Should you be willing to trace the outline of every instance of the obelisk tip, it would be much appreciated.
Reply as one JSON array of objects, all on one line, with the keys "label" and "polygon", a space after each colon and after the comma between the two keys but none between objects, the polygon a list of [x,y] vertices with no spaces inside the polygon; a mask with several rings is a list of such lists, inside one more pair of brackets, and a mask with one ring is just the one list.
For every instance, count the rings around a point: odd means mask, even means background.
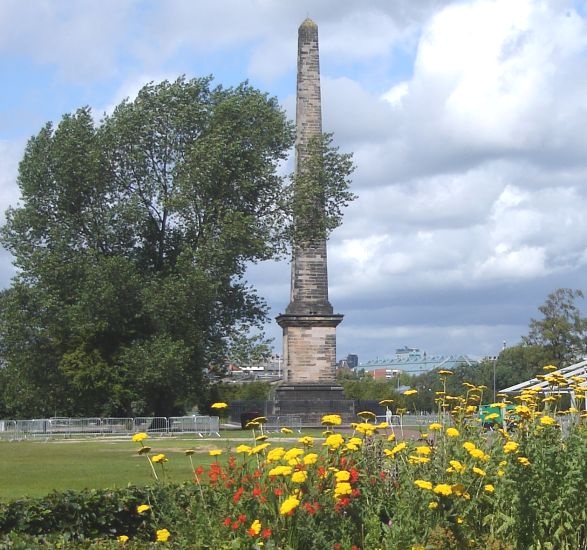
[{"label": "obelisk tip", "polygon": [[317,24],[311,19],[308,16],[302,23],[300,26],[300,29],[305,27],[306,28],[317,28]]}]

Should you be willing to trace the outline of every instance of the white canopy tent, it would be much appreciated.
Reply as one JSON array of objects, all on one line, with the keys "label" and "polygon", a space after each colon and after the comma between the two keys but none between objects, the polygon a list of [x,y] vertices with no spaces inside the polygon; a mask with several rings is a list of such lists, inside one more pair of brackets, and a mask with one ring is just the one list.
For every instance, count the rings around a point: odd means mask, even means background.
[{"label": "white canopy tent", "polygon": [[[511,386],[500,391],[500,393],[511,394],[516,394],[529,389],[537,390],[545,394],[570,394],[571,402],[571,406],[576,407],[577,401],[574,388],[583,388],[587,389],[587,359],[580,362],[548,373],[560,379],[564,379],[568,384],[559,385],[554,384],[550,381],[539,378],[533,378],[527,381]],[[583,406],[587,411],[587,405],[586,400],[583,400]]]}]

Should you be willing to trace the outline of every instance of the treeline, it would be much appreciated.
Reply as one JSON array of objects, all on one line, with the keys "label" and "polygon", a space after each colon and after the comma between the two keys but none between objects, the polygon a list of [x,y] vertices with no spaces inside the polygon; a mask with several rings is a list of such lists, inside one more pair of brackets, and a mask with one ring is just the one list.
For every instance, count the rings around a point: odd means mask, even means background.
[{"label": "treeline", "polygon": [[[561,368],[587,358],[587,319],[582,316],[577,300],[583,298],[582,290],[559,288],[549,295],[544,304],[539,307],[540,318],[530,320],[528,335],[522,337],[520,343],[502,350],[496,358],[485,360],[475,365],[462,365],[453,369],[453,375],[446,378],[447,394],[460,395],[463,391],[463,382],[486,387],[483,401],[488,402],[493,399],[494,380],[497,391],[532,378],[543,371],[543,366],[552,365]],[[411,395],[409,401],[397,391],[398,380],[375,380],[367,374],[353,376],[348,374],[341,379],[347,397],[354,399],[394,399],[396,407],[407,407],[417,410],[430,411],[435,410],[435,392],[443,389],[438,373],[432,371],[416,376],[402,375],[399,382],[418,390],[417,394]]]}]

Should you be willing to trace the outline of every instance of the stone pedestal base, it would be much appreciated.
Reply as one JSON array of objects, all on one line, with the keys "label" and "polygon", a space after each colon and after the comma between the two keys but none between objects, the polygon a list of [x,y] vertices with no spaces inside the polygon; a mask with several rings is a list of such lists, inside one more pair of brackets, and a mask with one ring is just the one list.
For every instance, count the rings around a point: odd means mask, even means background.
[{"label": "stone pedestal base", "polygon": [[343,315],[299,315],[285,314],[277,317],[277,321],[283,330],[284,381],[288,384],[295,385],[313,385],[317,384],[326,385],[336,385],[335,378],[336,346],[336,327],[343,319]]},{"label": "stone pedestal base", "polygon": [[328,414],[339,414],[346,420],[354,415],[354,400],[344,399],[343,388],[335,383],[329,384],[289,384],[285,383],[277,388],[275,394],[275,415],[295,414],[301,416],[305,425],[309,423],[319,425],[322,416]]}]

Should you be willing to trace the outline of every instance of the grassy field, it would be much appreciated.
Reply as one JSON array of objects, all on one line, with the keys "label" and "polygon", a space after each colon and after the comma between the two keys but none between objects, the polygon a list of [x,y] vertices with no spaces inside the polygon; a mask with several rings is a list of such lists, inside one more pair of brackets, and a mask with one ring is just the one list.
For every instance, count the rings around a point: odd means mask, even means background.
[{"label": "grassy field", "polygon": [[[128,441],[104,440],[71,441],[67,440],[0,442],[0,499],[11,499],[27,496],[42,496],[54,490],[125,487],[129,484],[144,485],[152,482],[153,478],[146,457],[137,455],[138,444]],[[192,479],[189,460],[184,453],[185,449],[195,448],[194,464],[209,464],[213,459],[207,454],[210,449],[226,449],[235,443],[225,439],[196,440],[192,437],[183,439],[177,438],[154,438],[147,440],[154,453],[165,453],[169,460],[165,465],[170,480],[180,482]]]},{"label": "grassy field", "polygon": [[[140,444],[131,442],[130,437],[124,440],[102,439],[70,440],[50,440],[0,441],[0,500],[12,499],[28,496],[43,496],[54,490],[76,490],[88,488],[111,488],[152,483],[153,477],[146,458],[137,454]],[[192,447],[196,452],[192,457],[195,465],[211,463],[214,459],[208,455],[208,450],[219,449],[226,451],[242,443],[253,444],[251,431],[231,430],[222,432],[222,438],[201,439],[193,435],[179,437],[153,437],[144,442],[152,448],[151,454],[164,453],[168,458],[165,468],[171,481],[182,482],[192,478],[189,460],[183,452]],[[290,444],[300,436],[286,438],[280,434],[272,434],[271,438],[275,445],[278,440],[284,445]],[[304,435],[321,436],[321,430],[304,430]],[[160,466],[155,471],[160,472]]]}]

